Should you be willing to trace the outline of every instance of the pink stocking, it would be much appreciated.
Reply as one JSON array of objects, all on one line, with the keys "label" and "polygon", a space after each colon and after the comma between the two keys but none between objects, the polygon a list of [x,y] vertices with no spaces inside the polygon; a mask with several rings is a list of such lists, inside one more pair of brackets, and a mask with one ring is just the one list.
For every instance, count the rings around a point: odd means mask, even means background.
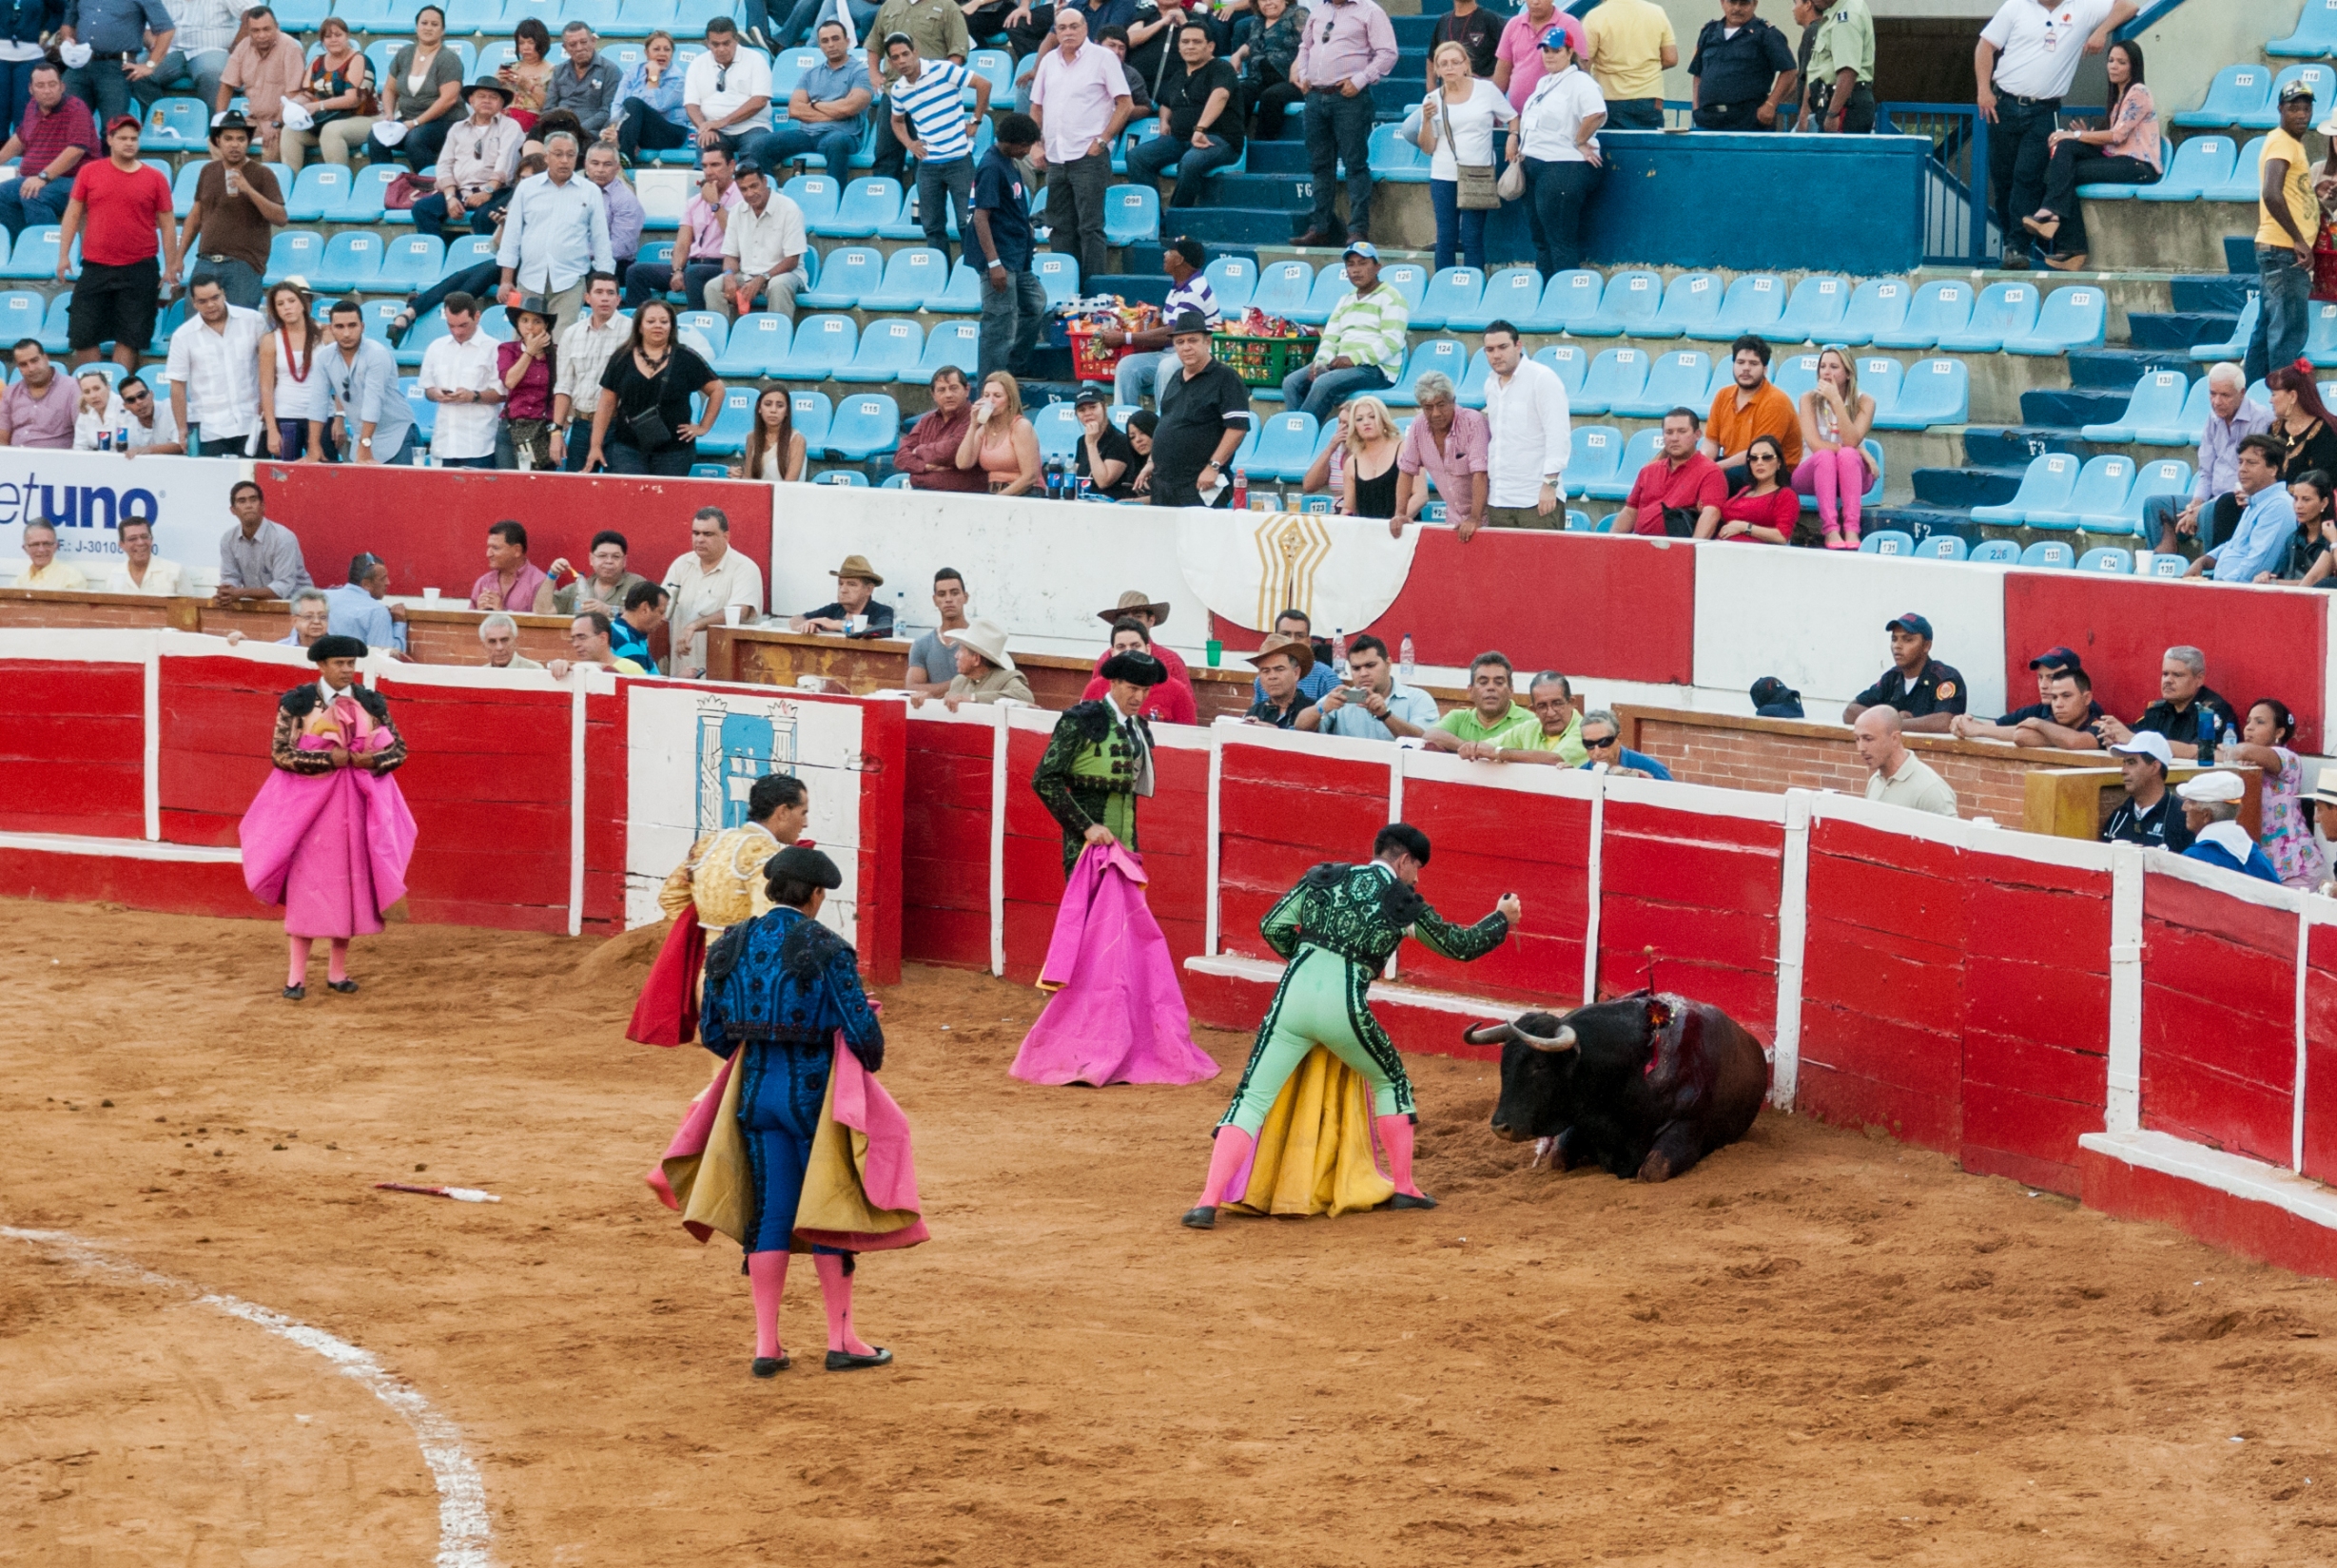
[{"label": "pink stocking", "polygon": [[295,935],[289,938],[289,964],[287,987],[300,987],[304,985],[310,958],[311,941],[309,938]]},{"label": "pink stocking", "polygon": [[783,1354],[778,1334],[778,1315],[789,1261],[789,1253],[783,1249],[750,1252],[746,1258],[751,1287],[756,1327],[756,1356],[760,1359],[774,1359]]},{"label": "pink stocking", "polygon": [[328,962],[328,979],[335,984],[347,981],[347,957],[350,943],[348,938],[331,939]]},{"label": "pink stocking", "polygon": [[1236,1126],[1228,1124],[1217,1129],[1208,1173],[1198,1206],[1207,1208],[1237,1199],[1240,1195],[1229,1190],[1251,1160],[1255,1146],[1253,1137]]},{"label": "pink stocking", "polygon": [[1414,1129],[1410,1117],[1404,1114],[1393,1114],[1374,1117],[1374,1126],[1388,1152],[1391,1177],[1399,1192],[1416,1196],[1422,1195],[1414,1183],[1412,1170]]},{"label": "pink stocking", "polygon": [[845,1259],[839,1255],[816,1252],[814,1259],[828,1324],[828,1348],[864,1356],[873,1354],[873,1348],[855,1334],[851,1319],[852,1280],[844,1270]]},{"label": "pink stocking", "polygon": [[1844,537],[1853,547],[1859,543],[1862,495],[1868,480],[1862,457],[1858,449],[1844,448],[1838,451],[1836,462],[1836,481],[1839,490]]}]

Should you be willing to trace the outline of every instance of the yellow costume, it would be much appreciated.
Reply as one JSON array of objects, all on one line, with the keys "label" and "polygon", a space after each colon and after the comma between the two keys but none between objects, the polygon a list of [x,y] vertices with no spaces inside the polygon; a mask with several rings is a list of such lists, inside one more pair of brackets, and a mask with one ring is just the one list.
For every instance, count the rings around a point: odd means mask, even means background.
[{"label": "yellow costume", "polygon": [[761,823],[749,823],[695,842],[687,860],[670,875],[659,893],[660,909],[671,918],[693,906],[710,942],[729,926],[766,914],[773,907],[767,895],[764,866],[784,845]]}]

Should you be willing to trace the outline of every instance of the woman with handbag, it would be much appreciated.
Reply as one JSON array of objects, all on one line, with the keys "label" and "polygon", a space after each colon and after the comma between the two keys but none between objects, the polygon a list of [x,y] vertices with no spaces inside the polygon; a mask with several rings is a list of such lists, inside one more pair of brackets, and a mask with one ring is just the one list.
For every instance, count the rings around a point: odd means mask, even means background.
[{"label": "woman with handbag", "polygon": [[2120,40],[2109,46],[2104,61],[2111,90],[2110,106],[2100,127],[2088,130],[2064,129],[2054,131],[2042,206],[2021,220],[2023,227],[2054,248],[2045,264],[2059,271],[2083,270],[2087,263],[2087,241],[2077,188],[2081,184],[2155,184],[2163,171],[2163,152],[2152,96],[2144,83],[2144,58],[2138,44]]},{"label": "woman with handbag", "polygon": [[307,126],[294,129],[288,122],[281,140],[282,160],[297,175],[309,150],[320,148],[328,128],[346,119],[371,117],[376,107],[365,60],[356,47],[345,20],[328,15],[320,27],[321,51],[310,62],[305,86],[284,99],[287,106],[298,105],[310,119]]},{"label": "woman with handbag", "polygon": [[1512,165],[1522,164],[1529,201],[1529,211],[1537,261],[1545,281],[1580,264],[1584,248],[1580,237],[1584,212],[1605,171],[1597,136],[1607,118],[1605,100],[1595,81],[1578,66],[1571,38],[1563,28],[1552,26],[1541,40],[1542,76],[1536,80],[1509,133],[1507,157]]},{"label": "woman with handbag", "polygon": [[[703,358],[677,339],[675,312],[665,300],[653,299],[637,309],[627,347],[612,357],[599,384],[608,395],[598,399],[585,471],[686,477],[695,457],[696,441],[710,430],[724,401],[725,386]],[[694,394],[707,399],[704,421],[691,420],[691,399]]]},{"label": "woman with handbag", "polygon": [[1490,81],[1474,76],[1468,49],[1456,41],[1438,46],[1431,59],[1440,85],[1422,101],[1419,145],[1431,155],[1430,188],[1436,227],[1434,266],[1439,272],[1455,264],[1457,254],[1469,265],[1486,271],[1490,265],[1484,238],[1488,213],[1502,206],[1503,197],[1497,191],[1493,130],[1517,119],[1506,95]]}]

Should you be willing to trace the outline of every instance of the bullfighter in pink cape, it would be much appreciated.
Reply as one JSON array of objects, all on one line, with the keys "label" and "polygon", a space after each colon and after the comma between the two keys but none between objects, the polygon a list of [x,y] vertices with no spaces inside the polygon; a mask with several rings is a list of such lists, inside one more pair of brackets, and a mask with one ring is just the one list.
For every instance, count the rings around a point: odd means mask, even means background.
[{"label": "bullfighter in pink cape", "polygon": [[1189,1018],[1167,943],[1145,900],[1143,862],[1121,843],[1112,841],[1086,845],[1073,869],[1039,983],[1053,994],[1023,1043],[1010,1071],[1017,1077],[1041,1084],[1192,1083],[1217,1076],[1218,1066],[1191,1039]]},{"label": "bullfighter in pink cape", "polygon": [[242,820],[239,831],[246,884],[258,898],[283,906],[291,954],[284,998],[302,1000],[313,940],[330,939],[328,988],[343,995],[359,989],[347,972],[347,949],[354,935],[381,933],[384,913],[405,896],[405,874],[416,841],[415,823],[391,774],[407,756],[382,696],[355,683],[357,665],[367,649],[358,638],[326,635],[306,649],[321,678],[286,692],[279,703],[271,751],[273,769]]}]

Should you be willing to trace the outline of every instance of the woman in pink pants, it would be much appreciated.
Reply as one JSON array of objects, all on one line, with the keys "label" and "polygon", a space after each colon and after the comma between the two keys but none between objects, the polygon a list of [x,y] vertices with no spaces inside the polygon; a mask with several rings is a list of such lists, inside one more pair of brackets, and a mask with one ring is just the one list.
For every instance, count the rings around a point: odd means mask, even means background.
[{"label": "woman in pink pants", "polygon": [[1800,418],[1805,457],[1793,475],[1794,490],[1816,498],[1827,550],[1858,550],[1861,498],[1876,474],[1862,446],[1876,415],[1873,396],[1859,391],[1854,364],[1844,349],[1828,345],[1821,354],[1818,383],[1800,398]]}]

